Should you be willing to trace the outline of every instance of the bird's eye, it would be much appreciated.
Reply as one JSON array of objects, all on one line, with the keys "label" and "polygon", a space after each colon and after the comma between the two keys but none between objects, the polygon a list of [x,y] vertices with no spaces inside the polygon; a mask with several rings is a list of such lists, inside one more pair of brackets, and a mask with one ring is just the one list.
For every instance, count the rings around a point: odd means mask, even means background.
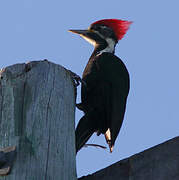
[{"label": "bird's eye", "polygon": [[97,25],[94,25],[89,29],[94,30],[100,32],[101,30],[101,26]]},{"label": "bird's eye", "polygon": [[106,26],[98,24],[96,24],[90,27],[91,30],[102,31],[109,31],[109,28]]},{"label": "bird's eye", "polygon": [[97,28],[96,26],[94,30],[99,31],[101,30],[100,26],[97,26]]}]

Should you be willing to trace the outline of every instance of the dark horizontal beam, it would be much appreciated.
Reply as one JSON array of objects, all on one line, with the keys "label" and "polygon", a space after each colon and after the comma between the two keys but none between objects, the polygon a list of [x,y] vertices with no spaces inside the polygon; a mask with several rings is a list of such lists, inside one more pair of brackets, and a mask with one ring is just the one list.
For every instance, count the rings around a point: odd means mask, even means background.
[{"label": "dark horizontal beam", "polygon": [[179,180],[179,137],[177,137],[158,145],[144,151],[138,154],[132,156],[126,159],[120,161],[108,167],[88,176],[79,178],[78,180],[133,180]]}]

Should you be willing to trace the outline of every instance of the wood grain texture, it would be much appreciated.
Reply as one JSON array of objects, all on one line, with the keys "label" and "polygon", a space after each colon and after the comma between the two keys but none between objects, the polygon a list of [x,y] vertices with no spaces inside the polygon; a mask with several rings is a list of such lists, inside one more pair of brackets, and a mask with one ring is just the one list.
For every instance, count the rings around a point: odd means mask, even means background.
[{"label": "wood grain texture", "polygon": [[17,146],[17,156],[11,172],[8,176],[0,177],[0,179],[7,180],[76,180],[75,149],[75,134],[74,130],[75,106],[74,87],[70,76],[64,68],[60,66],[44,60],[45,61],[34,61],[27,64],[17,64],[1,70],[0,75],[0,149],[9,146]]}]

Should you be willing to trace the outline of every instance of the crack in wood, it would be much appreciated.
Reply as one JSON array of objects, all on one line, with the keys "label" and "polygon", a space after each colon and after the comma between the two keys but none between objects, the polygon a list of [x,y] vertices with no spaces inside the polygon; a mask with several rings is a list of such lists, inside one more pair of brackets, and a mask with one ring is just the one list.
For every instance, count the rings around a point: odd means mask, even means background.
[{"label": "crack in wood", "polygon": [[[50,123],[49,132],[48,144],[47,149],[47,156],[46,167],[45,176],[45,180],[47,180],[47,173],[48,169],[49,155],[51,138],[50,133],[51,135],[51,122],[48,123]],[[54,67],[53,80],[52,89],[51,89],[48,102],[47,105],[47,112],[46,123],[48,120],[48,116],[50,104],[51,96],[52,96],[52,92],[54,88],[55,74],[55,69]],[[49,67],[50,69],[50,65],[49,63]]]}]

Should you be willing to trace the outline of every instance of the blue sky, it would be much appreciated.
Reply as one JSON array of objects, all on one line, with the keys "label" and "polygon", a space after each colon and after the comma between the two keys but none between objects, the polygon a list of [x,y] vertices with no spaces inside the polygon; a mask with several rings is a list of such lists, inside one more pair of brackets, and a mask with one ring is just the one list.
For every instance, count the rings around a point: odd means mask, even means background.
[{"label": "blue sky", "polygon": [[[144,150],[169,139],[179,135],[179,113],[178,109],[179,105],[179,85],[178,81],[179,73],[179,56],[178,52],[179,40],[178,31],[179,33],[179,14],[178,10],[179,4],[178,0],[166,1],[168,0],[149,0],[151,1],[137,0],[133,1],[125,0],[97,1],[93,0],[89,1],[49,0],[6,0],[0,2],[0,68],[13,64],[36,60],[47,59],[63,66],[81,75],[89,57],[93,51],[93,47],[78,36],[66,31],[69,29],[82,29],[86,28],[94,21],[105,18],[115,18],[129,20],[134,22],[125,37],[120,41],[116,48],[116,55],[120,57],[126,65],[129,71],[131,79],[131,87],[127,105],[127,109],[123,125],[120,133],[118,137],[112,154],[107,150],[98,149],[91,147],[82,149],[77,156],[77,168],[78,176],[85,175],[94,172],[122,159]],[[91,138],[90,143],[94,143],[105,144],[104,138],[95,135]],[[80,118],[83,113],[76,111],[76,123]],[[78,89],[80,94],[80,87]]]}]

